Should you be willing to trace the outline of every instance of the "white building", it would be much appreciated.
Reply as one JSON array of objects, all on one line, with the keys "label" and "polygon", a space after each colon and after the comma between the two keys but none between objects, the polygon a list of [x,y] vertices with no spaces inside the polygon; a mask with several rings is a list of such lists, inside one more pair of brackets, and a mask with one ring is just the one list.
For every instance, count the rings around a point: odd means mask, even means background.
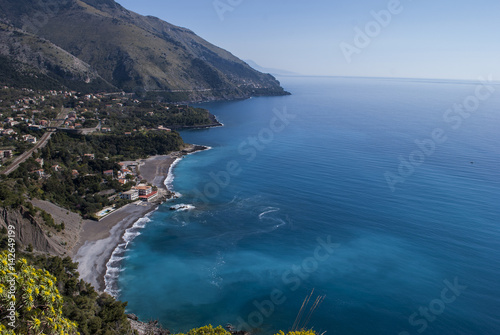
[{"label": "white building", "polygon": [[147,185],[139,185],[133,188],[138,191],[140,196],[146,196],[152,193],[153,191],[152,187]]},{"label": "white building", "polygon": [[124,192],[119,196],[123,199],[129,200],[133,201],[138,199],[139,197],[139,191],[135,190],[130,190],[126,192]]}]

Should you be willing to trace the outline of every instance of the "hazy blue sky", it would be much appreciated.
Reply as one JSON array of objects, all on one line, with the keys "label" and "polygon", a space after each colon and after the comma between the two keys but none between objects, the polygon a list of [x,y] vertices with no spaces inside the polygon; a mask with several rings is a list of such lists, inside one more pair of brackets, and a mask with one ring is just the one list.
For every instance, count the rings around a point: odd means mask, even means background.
[{"label": "hazy blue sky", "polygon": [[[492,74],[496,80],[500,80],[500,1],[496,0],[381,0],[315,0],[309,1],[279,0],[117,0],[126,8],[145,15],[153,15],[173,24],[188,28],[208,41],[225,49],[242,59],[251,59],[263,67],[283,69],[309,75],[406,77],[423,78],[474,79]],[[393,14],[382,15],[378,24],[371,13],[383,11]],[[357,39],[356,27],[365,34],[368,28],[368,35]],[[216,11],[215,4],[220,5]]]}]

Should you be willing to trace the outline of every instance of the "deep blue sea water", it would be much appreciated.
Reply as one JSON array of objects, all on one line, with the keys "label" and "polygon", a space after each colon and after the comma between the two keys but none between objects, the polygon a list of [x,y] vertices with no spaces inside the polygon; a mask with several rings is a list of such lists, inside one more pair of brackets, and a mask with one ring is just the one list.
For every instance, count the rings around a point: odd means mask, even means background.
[{"label": "deep blue sea water", "polygon": [[[202,104],[224,122],[224,127],[181,132],[185,142],[207,145],[213,149],[185,157],[173,170],[173,187],[183,197],[165,204],[140,223],[145,228],[131,230],[126,238],[140,234],[127,245],[118,280],[119,298],[128,302],[128,309],[143,320],[156,319],[172,331],[183,331],[206,324],[231,324],[266,334],[303,326],[332,334],[430,334],[500,334],[500,85],[488,98],[490,91],[476,83],[414,80],[345,78],[291,78],[282,78],[282,83],[292,96],[255,98],[243,101]],[[182,203],[195,205],[195,209],[188,211],[170,211],[169,206]],[[304,300],[315,289],[299,321],[295,322]],[[325,299],[310,312],[316,297]]]}]

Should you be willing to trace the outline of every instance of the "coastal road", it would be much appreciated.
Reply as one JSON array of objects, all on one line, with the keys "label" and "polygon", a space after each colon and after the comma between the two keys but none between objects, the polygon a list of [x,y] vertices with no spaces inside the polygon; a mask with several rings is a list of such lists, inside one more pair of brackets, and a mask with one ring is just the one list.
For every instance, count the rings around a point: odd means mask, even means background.
[{"label": "coastal road", "polygon": [[22,163],[32,155],[34,151],[44,147],[47,143],[50,138],[51,134],[52,136],[53,131],[49,131],[43,135],[37,142],[35,146],[21,155],[14,159],[14,160],[2,173],[6,175],[10,174],[12,172],[18,168],[21,163]]},{"label": "coastal road", "polygon": [[[8,175],[19,167],[20,163],[21,164],[25,161],[37,150],[45,147],[49,140],[51,136],[55,131],[48,131],[38,140],[34,147],[24,153],[13,160],[11,164],[1,173]],[[68,114],[68,110],[61,107],[61,111],[57,117],[58,120],[64,120]],[[61,125],[65,121],[56,121],[53,126],[51,121],[51,126],[57,127]]]}]

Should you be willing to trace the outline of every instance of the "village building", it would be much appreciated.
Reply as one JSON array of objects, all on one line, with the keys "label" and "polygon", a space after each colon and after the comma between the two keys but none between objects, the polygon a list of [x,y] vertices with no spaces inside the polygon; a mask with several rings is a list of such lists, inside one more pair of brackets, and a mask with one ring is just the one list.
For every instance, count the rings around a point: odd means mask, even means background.
[{"label": "village building", "polygon": [[165,127],[161,125],[156,129],[166,131],[168,132],[171,132],[171,129]]},{"label": "village building", "polygon": [[139,192],[136,190],[133,189],[126,192],[124,192],[119,196],[123,199],[133,201],[138,199],[139,197]]},{"label": "village building", "polygon": [[138,190],[140,196],[146,196],[152,193],[153,191],[152,186],[144,185],[140,185],[136,186],[132,189]]},{"label": "village building", "polygon": [[45,177],[45,173],[43,169],[41,169],[31,172],[34,173],[40,177]]},{"label": "village building", "polygon": [[0,150],[0,158],[11,158],[12,156],[12,150],[8,149],[9,150]]},{"label": "village building", "polygon": [[103,173],[105,176],[109,176],[113,177],[114,175],[114,171],[112,170],[105,170],[107,171],[103,171]]},{"label": "village building", "polygon": [[155,191],[145,195],[140,195],[139,197],[141,200],[149,202],[155,200],[159,195],[157,191]]},{"label": "village building", "polygon": [[29,124],[28,127],[30,130],[39,130],[43,129],[43,126],[39,125]]},{"label": "village building", "polygon": [[12,129],[6,129],[2,131],[2,135],[14,135],[18,133]]},{"label": "village building", "polygon": [[23,141],[27,142],[31,144],[35,144],[37,142],[37,138],[33,136],[28,134],[29,135],[22,135],[22,137]]}]

